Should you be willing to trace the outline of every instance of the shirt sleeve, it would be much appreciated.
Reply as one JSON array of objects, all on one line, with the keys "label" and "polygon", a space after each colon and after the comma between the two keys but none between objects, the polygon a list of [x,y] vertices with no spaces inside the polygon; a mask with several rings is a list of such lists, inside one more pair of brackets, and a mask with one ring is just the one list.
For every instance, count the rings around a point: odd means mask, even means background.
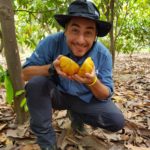
[{"label": "shirt sleeve", "polygon": [[35,50],[30,57],[25,60],[27,61],[23,64],[23,68],[27,67],[28,66],[39,66],[48,64],[52,62],[53,61],[53,57],[52,48],[54,43],[52,38],[51,37],[47,37],[47,38],[39,42],[39,43]]},{"label": "shirt sleeve", "polygon": [[101,82],[109,89],[109,94],[110,92],[109,97],[110,97],[112,96],[114,91],[113,88],[114,84],[113,86],[112,71],[112,57],[110,53],[109,52],[107,53],[104,55],[103,55],[102,59],[102,63],[99,71],[98,76],[99,77]]}]

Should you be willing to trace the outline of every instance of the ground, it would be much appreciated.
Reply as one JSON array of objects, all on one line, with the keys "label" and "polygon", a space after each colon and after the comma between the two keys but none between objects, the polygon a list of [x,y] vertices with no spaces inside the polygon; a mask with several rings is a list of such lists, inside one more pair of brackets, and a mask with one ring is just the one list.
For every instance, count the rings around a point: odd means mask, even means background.
[{"label": "ground", "polygon": [[[100,129],[94,129],[89,126],[85,126],[87,133],[85,134],[72,132],[69,119],[66,116],[66,111],[55,111],[53,115],[53,125],[57,134],[57,144],[61,150],[150,150],[150,53],[143,54],[139,53],[131,55],[117,54],[115,62],[113,75],[115,86],[115,91],[114,95],[112,99],[121,110],[125,116],[126,122],[124,129],[119,131],[115,133],[108,132],[104,130]],[[35,137],[29,128],[29,122],[26,122],[24,125],[18,126],[14,124],[15,117],[16,117],[12,107],[5,103],[5,90],[1,85],[0,90],[0,150],[39,150],[39,147],[35,144]],[[4,63],[1,58],[0,56],[0,62]]]}]

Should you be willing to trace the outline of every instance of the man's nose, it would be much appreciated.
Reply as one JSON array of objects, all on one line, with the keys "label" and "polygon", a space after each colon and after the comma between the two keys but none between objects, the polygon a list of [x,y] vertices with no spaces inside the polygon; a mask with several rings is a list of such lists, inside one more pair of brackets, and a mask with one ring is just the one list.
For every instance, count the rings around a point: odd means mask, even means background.
[{"label": "man's nose", "polygon": [[85,38],[83,34],[80,34],[77,38],[78,43],[80,44],[84,44],[85,42]]}]

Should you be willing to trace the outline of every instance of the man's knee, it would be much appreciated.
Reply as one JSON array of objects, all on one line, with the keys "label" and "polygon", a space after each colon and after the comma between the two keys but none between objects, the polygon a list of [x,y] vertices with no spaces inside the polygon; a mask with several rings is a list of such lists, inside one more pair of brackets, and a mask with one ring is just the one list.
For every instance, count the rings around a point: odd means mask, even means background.
[{"label": "man's knee", "polygon": [[47,83],[48,79],[49,78],[42,76],[36,76],[34,77],[27,83],[25,87],[26,91],[31,91],[35,89],[36,90],[40,89],[39,90],[44,86],[46,86],[46,85],[48,82]]},{"label": "man's knee", "polygon": [[112,132],[116,132],[120,130],[124,127],[125,121],[125,120],[122,114],[120,113],[117,113],[113,114],[104,114],[106,115],[102,114],[100,114],[95,118],[95,122],[93,119],[93,123],[90,124],[96,127],[102,128]]},{"label": "man's knee", "polygon": [[107,123],[109,120],[108,127],[106,129],[113,132],[116,132],[120,130],[124,127],[125,121],[124,116],[120,113],[118,114],[111,114],[111,117],[106,119],[108,119]]}]

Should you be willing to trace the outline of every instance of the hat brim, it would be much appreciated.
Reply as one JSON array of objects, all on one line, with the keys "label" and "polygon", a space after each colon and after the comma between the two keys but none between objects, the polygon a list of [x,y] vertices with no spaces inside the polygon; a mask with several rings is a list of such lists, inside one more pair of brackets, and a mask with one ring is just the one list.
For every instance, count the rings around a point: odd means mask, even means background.
[{"label": "hat brim", "polygon": [[112,27],[111,23],[103,21],[97,20],[98,19],[93,19],[93,18],[89,16],[85,16],[84,14],[68,15],[66,15],[58,14],[54,16],[57,22],[64,28],[65,28],[66,23],[73,17],[81,17],[89,19],[95,21],[97,25],[97,36],[102,37],[106,36],[110,31],[111,29],[111,25]]}]

